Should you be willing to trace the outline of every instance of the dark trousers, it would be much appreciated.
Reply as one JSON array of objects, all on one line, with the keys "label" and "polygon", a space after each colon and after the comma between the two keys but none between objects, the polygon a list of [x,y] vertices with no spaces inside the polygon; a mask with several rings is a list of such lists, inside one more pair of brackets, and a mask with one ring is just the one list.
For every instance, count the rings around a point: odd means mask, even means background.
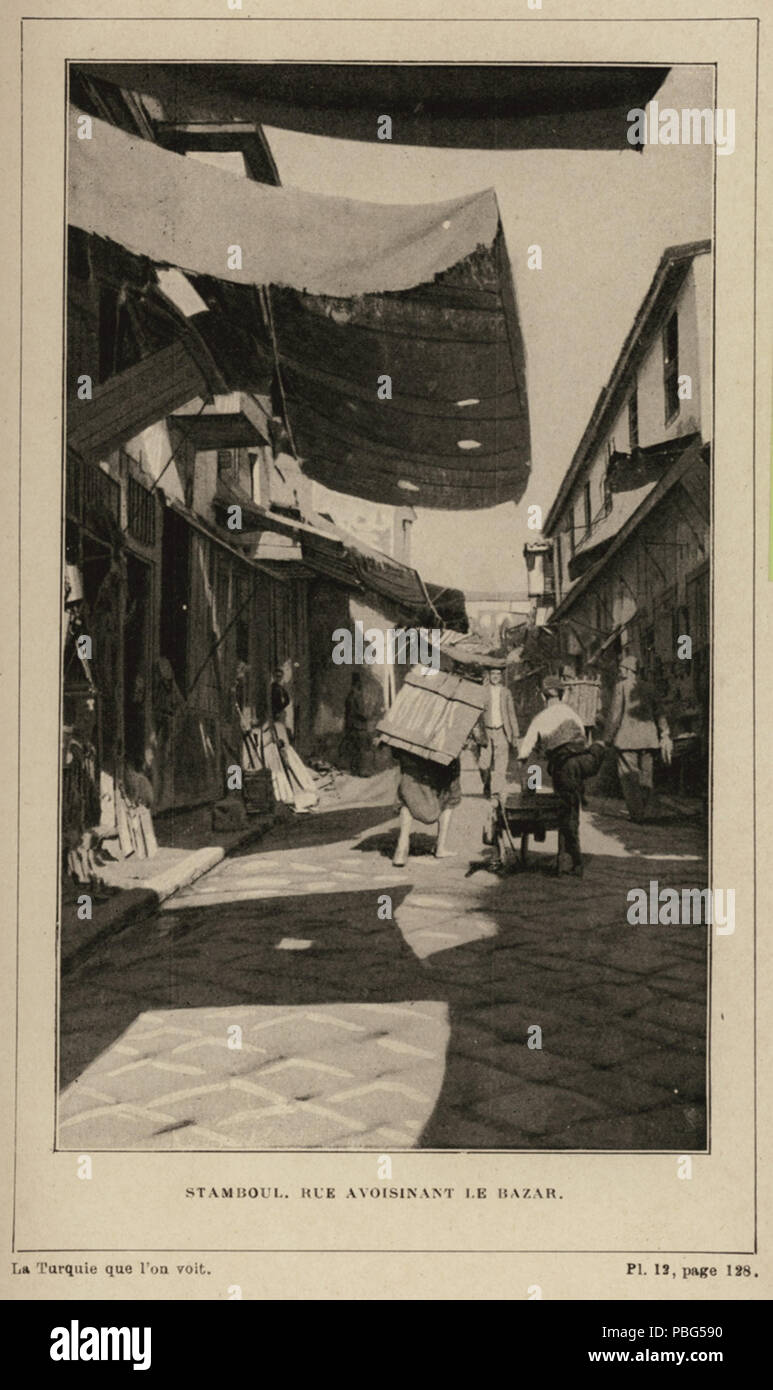
[{"label": "dark trousers", "polygon": [[595,743],[588,749],[558,750],[551,760],[549,768],[554,790],[560,801],[560,818],[559,829],[562,834],[565,848],[570,854],[574,865],[582,862],[579,838],[579,815],[584,782],[598,773],[605,754],[605,744]]},{"label": "dark trousers", "polygon": [[632,820],[639,822],[644,820],[653,800],[654,788],[653,776],[654,770],[653,750],[649,749],[631,750],[615,748],[619,777],[626,805]]}]

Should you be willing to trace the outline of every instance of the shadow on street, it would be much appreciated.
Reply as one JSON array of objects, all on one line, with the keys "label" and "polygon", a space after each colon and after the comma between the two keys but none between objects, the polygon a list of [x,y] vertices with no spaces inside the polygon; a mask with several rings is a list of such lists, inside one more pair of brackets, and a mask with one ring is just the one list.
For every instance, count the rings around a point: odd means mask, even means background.
[{"label": "shadow on street", "polygon": [[[61,1085],[72,1082],[146,1011],[352,1003],[372,1005],[434,1000],[446,1004],[450,1031],[439,1093],[418,1141],[419,1147],[480,1148],[696,1149],[705,1145],[705,1069],[706,930],[698,927],[630,927],[625,916],[627,890],[650,877],[652,866],[645,861],[596,855],[583,880],[549,878],[538,858],[533,872],[476,878],[477,898],[424,912],[411,902],[410,860],[404,884],[188,907],[161,912],[101,944],[90,959],[62,980]],[[429,916],[443,933],[444,913],[449,925],[468,925],[474,938],[420,957],[408,942]],[[383,831],[352,848],[390,855],[395,832]],[[344,812],[349,834],[372,823],[377,811]],[[297,826],[298,844],[327,833],[328,827],[307,820]],[[658,866],[661,885],[683,883],[683,865]],[[389,893],[394,919],[379,920],[378,899]],[[280,949],[285,939],[302,938],[308,949]],[[541,1028],[541,1047],[529,1047],[530,1029]],[[378,1015],[365,1039],[380,1037]],[[342,836],[340,818],[330,837]]]}]

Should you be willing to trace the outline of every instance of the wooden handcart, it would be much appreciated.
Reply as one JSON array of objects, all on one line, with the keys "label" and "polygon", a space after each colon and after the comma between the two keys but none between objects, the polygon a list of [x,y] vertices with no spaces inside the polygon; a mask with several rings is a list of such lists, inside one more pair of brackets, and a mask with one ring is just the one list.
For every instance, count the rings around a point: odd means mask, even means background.
[{"label": "wooden handcart", "polygon": [[[530,835],[537,842],[544,842],[547,830],[558,830],[558,851],[556,861],[556,873],[561,873],[561,856],[564,848],[563,836],[559,827],[560,815],[560,800],[554,793],[527,793],[497,795],[493,826],[495,843],[502,866],[506,868],[517,858],[523,870],[528,864],[528,844]],[[516,840],[520,835],[520,850],[516,844]]]}]

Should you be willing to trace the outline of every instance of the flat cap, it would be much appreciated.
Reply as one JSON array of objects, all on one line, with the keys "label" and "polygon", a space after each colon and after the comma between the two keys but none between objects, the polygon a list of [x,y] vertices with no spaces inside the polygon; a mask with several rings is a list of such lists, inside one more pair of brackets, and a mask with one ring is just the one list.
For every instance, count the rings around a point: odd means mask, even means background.
[{"label": "flat cap", "polygon": [[561,694],[564,688],[564,684],[560,676],[554,675],[547,675],[542,679],[541,686],[542,693],[546,695],[554,695]]}]

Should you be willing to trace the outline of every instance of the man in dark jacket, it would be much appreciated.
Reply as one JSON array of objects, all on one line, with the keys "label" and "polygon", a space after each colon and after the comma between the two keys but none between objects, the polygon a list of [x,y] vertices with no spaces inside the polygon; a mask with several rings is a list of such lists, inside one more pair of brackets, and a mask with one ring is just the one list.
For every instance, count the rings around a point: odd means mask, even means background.
[{"label": "man in dark jacket", "polygon": [[605,737],[614,747],[622,791],[631,820],[643,822],[651,812],[654,798],[654,754],[659,751],[664,764],[671,764],[672,744],[667,718],[658,705],[653,684],[644,678],[637,655],[624,646],[620,655],[617,679],[605,725]]},{"label": "man in dark jacket", "polygon": [[492,797],[505,791],[510,749],[518,746],[519,730],[511,693],[504,683],[502,669],[494,668],[489,671],[486,695],[486,704],[478,724],[480,749],[479,766],[483,780],[485,794]]},{"label": "man in dark jacket", "polygon": [[274,670],[270,691],[271,717],[274,722],[282,720],[284,712],[290,702],[290,698],[283,682],[284,675],[283,670],[280,666]]},{"label": "man in dark jacket", "polygon": [[274,670],[270,691],[271,718],[280,744],[292,744],[294,740],[293,712],[291,698],[285,684],[284,668],[279,667]]}]

